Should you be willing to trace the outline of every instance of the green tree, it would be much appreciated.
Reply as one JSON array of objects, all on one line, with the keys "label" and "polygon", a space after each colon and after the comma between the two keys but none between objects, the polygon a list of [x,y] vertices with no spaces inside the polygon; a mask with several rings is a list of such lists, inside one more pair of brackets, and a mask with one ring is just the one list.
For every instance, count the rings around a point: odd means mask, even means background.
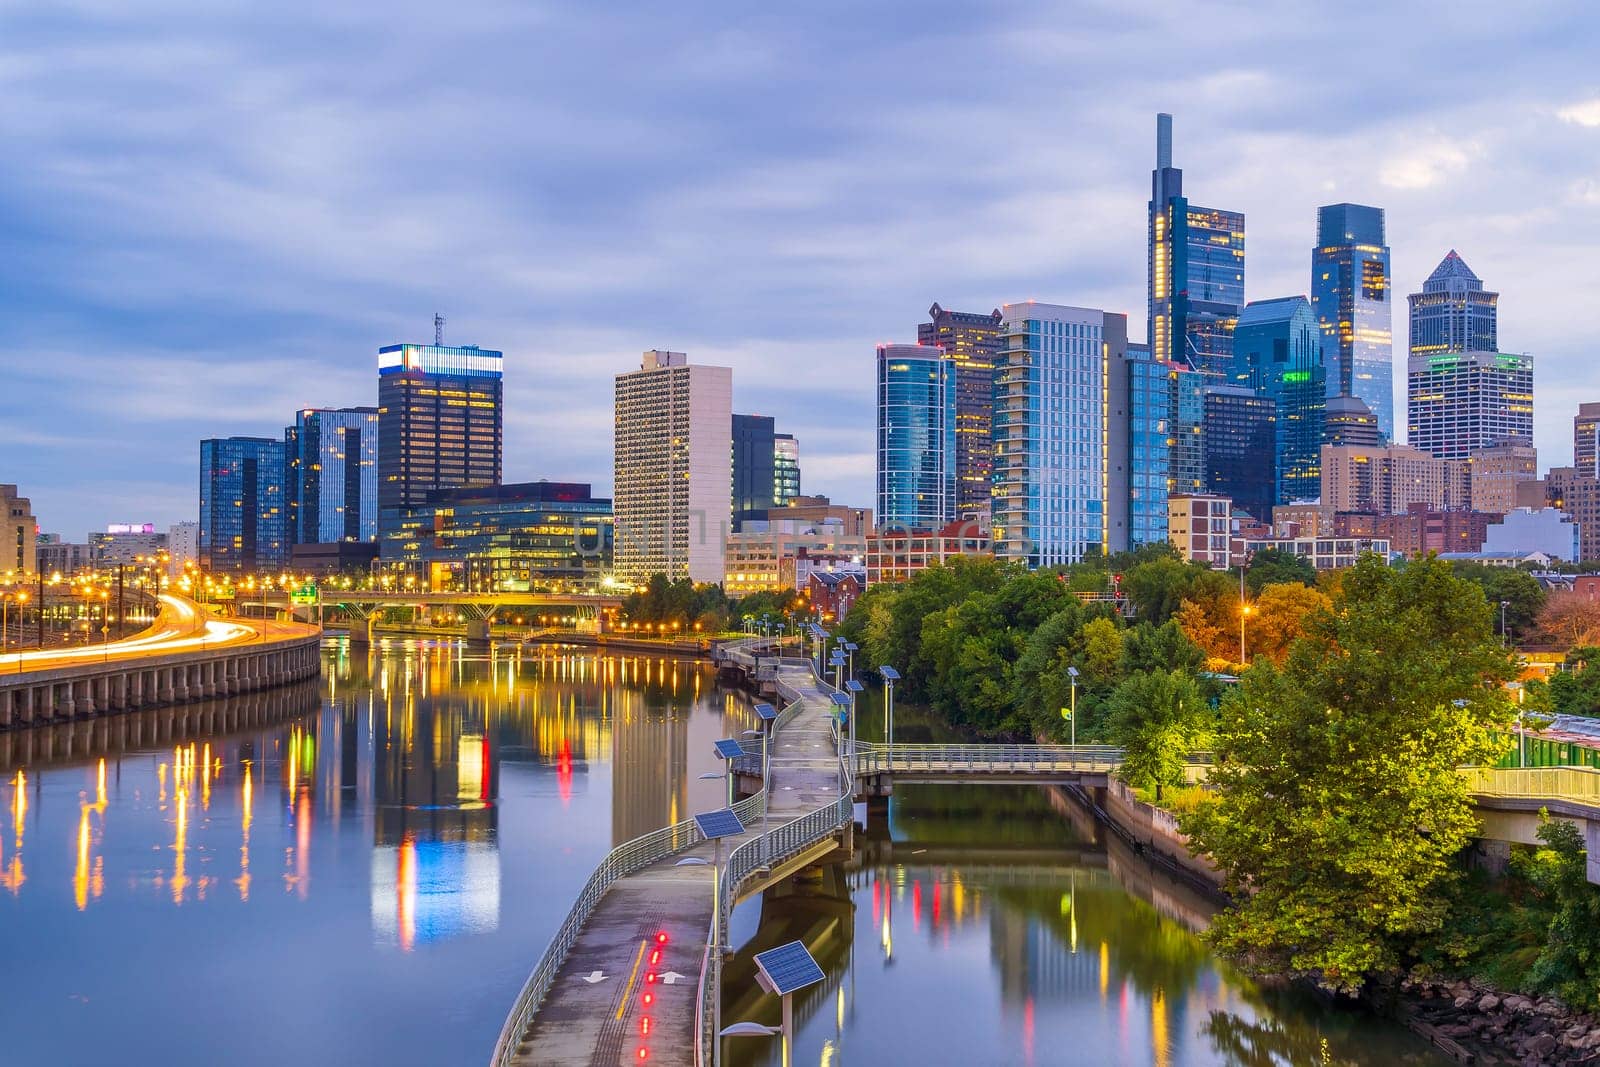
[{"label": "green tree", "polygon": [[1545,602],[1544,589],[1532,575],[1523,570],[1465,562],[1454,563],[1456,575],[1479,584],[1494,614],[1494,621],[1498,631],[1501,601],[1505,603],[1505,625],[1509,640],[1518,641],[1535,630]]},{"label": "green tree", "polygon": [[1575,1008],[1590,1010],[1600,1007],[1600,888],[1589,882],[1583,835],[1572,823],[1543,817],[1537,835],[1544,844],[1527,867],[1527,873],[1537,888],[1555,903],[1557,909],[1549,927],[1546,943],[1532,969],[1531,978],[1536,987],[1553,993]]},{"label": "green tree", "polygon": [[1177,612],[1183,600],[1188,597],[1195,581],[1195,567],[1175,558],[1164,556],[1137,564],[1124,573],[1122,588],[1130,601],[1139,619],[1157,624],[1165,622]]},{"label": "green tree", "polygon": [[1277,549],[1265,548],[1257,551],[1251,556],[1246,575],[1246,584],[1251,594],[1259,594],[1264,586],[1274,584],[1298,583],[1307,586],[1314,586],[1318,575],[1310,560],[1303,556]]},{"label": "green tree", "polygon": [[1553,674],[1547,684],[1550,710],[1554,712],[1600,718],[1600,661],[1600,649],[1585,646],[1572,649],[1566,657],[1570,669]]},{"label": "green tree", "polygon": [[1121,776],[1134,787],[1153,787],[1159,804],[1165,787],[1183,785],[1187,755],[1208,745],[1212,715],[1205,699],[1192,676],[1176,670],[1139,672],[1124,678],[1110,698],[1108,713],[1108,732],[1112,740],[1125,749]]},{"label": "green tree", "polygon": [[1331,609],[1313,614],[1281,667],[1258,659],[1223,705],[1210,781],[1216,800],[1183,820],[1194,845],[1220,865],[1237,906],[1219,916],[1209,936],[1220,950],[1254,973],[1308,975],[1332,989],[1354,991],[1371,975],[1395,970],[1406,953],[1443,923],[1456,870],[1450,861],[1469,841],[1477,826],[1459,765],[1491,763],[1504,752],[1512,713],[1502,688],[1514,666],[1493,632],[1489,607],[1477,585],[1455,578],[1447,564],[1429,558],[1395,571],[1370,555],[1344,574]]},{"label": "green tree", "polygon": [[1122,674],[1140,671],[1179,670],[1192,674],[1202,670],[1205,660],[1204,651],[1188,639],[1175,620],[1157,626],[1144,621],[1128,629],[1123,644]]}]

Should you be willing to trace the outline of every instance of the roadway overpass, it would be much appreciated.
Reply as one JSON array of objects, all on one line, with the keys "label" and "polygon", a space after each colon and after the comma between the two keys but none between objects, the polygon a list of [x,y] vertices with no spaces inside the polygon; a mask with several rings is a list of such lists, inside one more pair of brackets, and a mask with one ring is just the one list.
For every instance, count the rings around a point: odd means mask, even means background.
[{"label": "roadway overpass", "polygon": [[352,641],[370,641],[380,617],[387,611],[403,609],[426,616],[444,608],[459,613],[466,623],[468,640],[488,640],[490,627],[498,616],[520,609],[530,614],[559,614],[579,622],[593,622],[607,612],[620,609],[624,598],[619,595],[580,593],[514,592],[344,590],[319,587],[314,601],[291,602],[289,594],[278,591],[265,591],[239,600],[240,609],[254,607],[266,611],[291,611],[320,622],[332,613],[365,625],[350,628]]}]

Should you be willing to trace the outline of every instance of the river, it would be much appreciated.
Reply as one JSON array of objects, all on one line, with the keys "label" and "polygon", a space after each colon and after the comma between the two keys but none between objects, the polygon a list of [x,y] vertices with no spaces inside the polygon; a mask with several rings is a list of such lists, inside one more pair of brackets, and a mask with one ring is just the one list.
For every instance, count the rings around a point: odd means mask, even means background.
[{"label": "river", "polygon": [[[613,844],[721,802],[712,740],[754,723],[745,697],[718,687],[709,665],[643,656],[604,657],[573,648],[485,652],[423,642],[390,642],[370,658],[330,641],[319,683],[100,721],[0,734],[0,955],[10,982],[0,1013],[0,1061],[23,1064],[482,1064],[514,994],[595,864]],[[1105,843],[1092,825],[1041,789],[930,787],[902,791],[886,825],[868,827],[855,860],[736,911],[724,1020],[776,1017],[777,1006],[754,990],[749,955],[764,906],[766,941],[802,936],[815,946],[830,976],[800,1010],[797,1063],[1319,1063],[1324,1038],[1333,1063],[1436,1063],[1410,1036],[1363,1016],[1264,996],[1214,963],[1192,931],[1208,914],[1204,901]],[[730,1061],[777,1062],[773,1042],[745,1038],[730,1043]],[[1284,1050],[1277,1059],[1239,1053]]]}]

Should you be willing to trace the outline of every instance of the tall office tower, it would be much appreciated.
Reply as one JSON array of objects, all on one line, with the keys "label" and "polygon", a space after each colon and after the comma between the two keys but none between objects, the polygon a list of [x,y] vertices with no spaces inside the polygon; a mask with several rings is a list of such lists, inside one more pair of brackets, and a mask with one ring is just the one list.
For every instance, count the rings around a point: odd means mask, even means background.
[{"label": "tall office tower", "polygon": [[1582,474],[1592,477],[1600,477],[1600,403],[1580,403],[1578,413],[1574,420],[1574,467]]},{"label": "tall office tower", "polygon": [[1002,310],[1004,342],[995,373],[993,541],[996,555],[1038,567],[1079,561],[1087,551],[1102,551],[1125,535],[1129,518],[1122,485],[1112,486],[1128,436],[1127,419],[1114,426],[1110,396],[1127,362],[1126,317],[1099,310],[1031,302],[1006,305]]},{"label": "tall office tower", "polygon": [[378,533],[378,431],[380,415],[377,408],[361,407],[342,409],[305,409],[297,413],[295,425],[285,428],[287,527],[293,544],[330,543],[340,541],[375,541]]},{"label": "tall office tower", "polygon": [[474,346],[399,344],[378,350],[378,412],[379,416],[378,505],[381,523],[389,524],[406,509],[426,503],[429,490],[499,484],[502,477],[503,353]]},{"label": "tall office tower", "polygon": [[1346,203],[1324,206],[1318,209],[1317,244],[1312,253],[1312,304],[1320,330],[1327,396],[1346,394],[1359,397],[1375,415],[1385,439],[1394,439],[1392,314],[1390,252],[1385,242],[1385,216],[1381,208]]},{"label": "tall office tower", "polygon": [[930,321],[918,325],[918,343],[924,345],[938,345],[955,364],[956,414],[956,515],[989,515],[992,490],[993,451],[992,445],[993,379],[995,362],[1001,346],[999,309],[986,314],[948,311],[935,302],[929,310]]},{"label": "tall office tower", "polygon": [[29,499],[20,497],[17,484],[0,484],[0,572],[24,575],[37,573],[37,557],[38,527]]},{"label": "tall office tower", "polygon": [[230,573],[275,572],[287,563],[289,543],[285,502],[285,449],[282,440],[250,437],[233,437],[200,441],[200,523],[199,552],[202,566],[210,570]]},{"label": "tall office tower", "polygon": [[766,511],[774,506],[777,485],[774,419],[768,416],[733,414],[731,422],[732,444],[732,501],[734,530],[738,530],[746,517],[764,517]]},{"label": "tall office tower", "polygon": [[1271,397],[1244,386],[1209,386],[1204,391],[1205,415],[1204,446],[1208,486],[1211,494],[1231,498],[1235,505],[1259,521],[1270,522],[1273,506],[1281,502],[1277,465],[1272,458],[1276,448],[1276,403]]},{"label": "tall office tower", "polygon": [[1325,375],[1321,340],[1311,305],[1303,295],[1250,302],[1242,311],[1234,336],[1235,356],[1234,383],[1254,390],[1274,401],[1276,416],[1272,463],[1277,467],[1278,503],[1315,499],[1320,491],[1320,451],[1325,431]]},{"label": "tall office tower", "polygon": [[801,495],[801,477],[798,442],[793,434],[774,434],[774,485],[773,498],[775,506],[784,507]]},{"label": "tall office tower", "polygon": [[878,524],[880,529],[937,530],[955,519],[957,390],[956,365],[937,345],[881,344],[877,346],[877,437],[876,456]]},{"label": "tall office tower", "polygon": [[1484,290],[1481,281],[1453,248],[1424,282],[1423,291],[1409,296],[1409,353],[1411,357],[1467,352],[1493,352],[1498,350],[1497,325],[1497,293]]},{"label": "tall office tower", "polygon": [[1192,206],[1183,195],[1181,170],[1172,166],[1172,116],[1157,115],[1157,165],[1152,174],[1152,195],[1148,207],[1148,251],[1147,266],[1149,341],[1154,357],[1189,366],[1218,379],[1232,376],[1233,331],[1244,302],[1245,235],[1243,213]]},{"label": "tall office tower", "polygon": [[1442,458],[1465,460],[1471,453],[1496,444],[1509,443],[1533,444],[1533,360],[1528,356],[1485,351],[1466,351],[1413,356],[1408,361],[1408,443]]},{"label": "tall office tower", "polygon": [[651,350],[643,354],[640,369],[615,378],[614,441],[614,525],[616,577],[638,584],[656,574],[703,583],[721,583],[724,575],[724,549],[732,503],[730,474],[732,373],[730,368],[689,364],[685,353]]},{"label": "tall office tower", "polygon": [[1520,483],[1537,480],[1537,451],[1532,445],[1505,443],[1476,451],[1469,458],[1471,470],[1471,509],[1478,512],[1503,515],[1517,508],[1517,488]]}]

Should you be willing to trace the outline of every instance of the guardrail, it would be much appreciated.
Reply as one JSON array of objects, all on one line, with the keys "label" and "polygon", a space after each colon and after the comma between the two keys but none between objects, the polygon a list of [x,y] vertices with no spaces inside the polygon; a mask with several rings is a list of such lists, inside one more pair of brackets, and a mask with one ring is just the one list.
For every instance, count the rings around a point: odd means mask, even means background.
[{"label": "guardrail", "polygon": [[[498,1036],[491,1063],[495,1067],[508,1067],[539,1006],[548,992],[583,927],[612,885],[620,879],[664,858],[699,844],[703,839],[694,821],[689,819],[635,838],[611,850],[590,877],[519,993]],[[736,804],[733,808],[742,821],[760,817],[767,796],[764,791]]]},{"label": "guardrail", "polygon": [[1467,780],[1469,792],[1489,796],[1569,800],[1580,803],[1600,806],[1600,769],[1576,766],[1553,768],[1464,768],[1460,771]]}]

